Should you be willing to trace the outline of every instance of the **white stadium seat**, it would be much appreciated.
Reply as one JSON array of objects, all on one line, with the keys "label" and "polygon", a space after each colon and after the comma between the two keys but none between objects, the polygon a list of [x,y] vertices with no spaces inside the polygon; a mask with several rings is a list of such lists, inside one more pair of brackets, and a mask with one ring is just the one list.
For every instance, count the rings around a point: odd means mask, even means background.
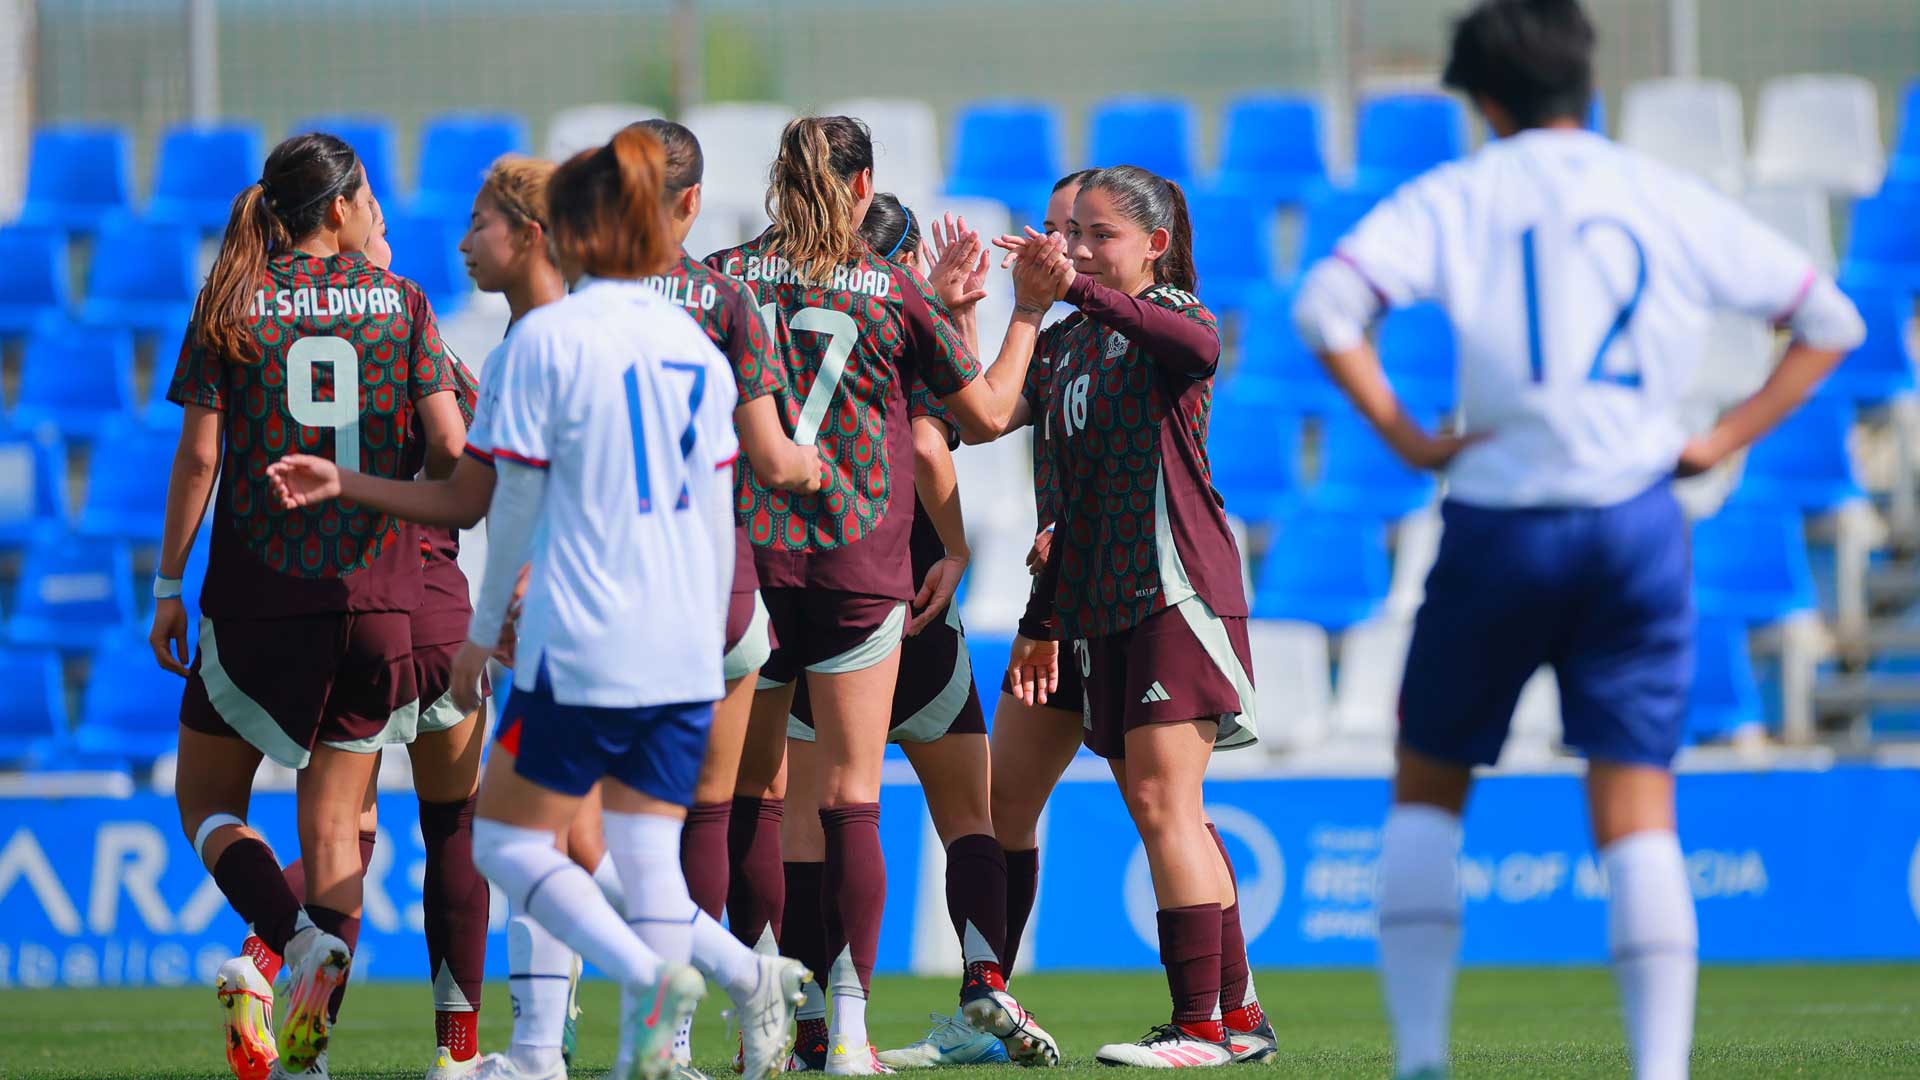
[{"label": "white stadium seat", "polygon": [[1668,78],[1635,83],[1625,90],[1620,142],[1670,165],[1696,173],[1729,193],[1737,193],[1743,188],[1746,159],[1742,105],[1738,90],[1731,83],[1715,80]]},{"label": "white stadium seat", "polygon": [[1257,706],[1258,728],[1264,744],[1276,751],[1298,751],[1318,745],[1328,737],[1332,710],[1332,693],[1328,639],[1325,631],[1315,624],[1291,621],[1255,619],[1247,623]]},{"label": "white stadium seat", "polygon": [[653,105],[630,103],[597,103],[571,107],[558,111],[549,121],[545,145],[545,155],[550,161],[563,162],[580,151],[605,144],[621,129],[631,123],[663,116],[663,112]]},{"label": "white stadium seat", "polygon": [[1395,614],[1411,616],[1423,601],[1425,581],[1438,554],[1442,533],[1442,520],[1437,507],[1428,507],[1401,520],[1395,527],[1392,574],[1386,608]]},{"label": "white stadium seat", "polygon": [[875,180],[878,190],[893,192],[918,212],[943,185],[938,118],[932,106],[923,101],[900,98],[865,98],[842,100],[821,107],[820,115],[845,115],[864,121],[871,132],[875,157]]},{"label": "white stadium seat", "polygon": [[770,169],[784,127],[796,115],[787,105],[761,102],[724,102],[691,106],[680,119],[701,141],[705,162],[703,197],[707,215],[735,215],[742,236],[756,235],[768,222],[764,209]]},{"label": "white stadium seat", "polygon": [[1758,101],[1752,174],[1756,184],[1809,185],[1830,193],[1851,196],[1869,195],[1880,188],[1886,169],[1875,88],[1866,78],[1852,75],[1806,74],[1770,78],[1762,87]]},{"label": "white stadium seat", "polygon": [[1825,192],[1810,186],[1757,186],[1747,191],[1744,197],[1746,208],[1756,217],[1807,251],[1821,269],[1830,273],[1835,269],[1836,262],[1829,200]]},{"label": "white stadium seat", "polygon": [[1398,700],[1413,623],[1409,617],[1384,616],[1358,624],[1346,631],[1341,641],[1339,670],[1336,681],[1336,737],[1344,741],[1377,743],[1390,746],[1397,732]]}]

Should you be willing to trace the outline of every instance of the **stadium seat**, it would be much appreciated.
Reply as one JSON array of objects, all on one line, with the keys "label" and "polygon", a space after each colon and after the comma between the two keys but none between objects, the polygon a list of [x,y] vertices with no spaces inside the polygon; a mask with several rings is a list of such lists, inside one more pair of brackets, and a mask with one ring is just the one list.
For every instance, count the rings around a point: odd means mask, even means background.
[{"label": "stadium seat", "polygon": [[1011,206],[1017,215],[1038,220],[1053,184],[1062,176],[1057,116],[1053,107],[1036,101],[982,101],[962,108],[957,118],[952,168],[946,183],[949,194],[991,198]]},{"label": "stadium seat", "polygon": [[1452,410],[1455,394],[1455,336],[1447,312],[1437,304],[1424,303],[1388,311],[1378,327],[1376,345],[1385,371],[1395,391],[1408,410],[1427,420]]},{"label": "stadium seat", "polygon": [[1254,619],[1246,623],[1252,664],[1250,674],[1256,690],[1256,714],[1263,741],[1279,750],[1301,750],[1315,745],[1327,738],[1332,712],[1332,674],[1328,636],[1323,627],[1307,622]]},{"label": "stadium seat", "polygon": [[180,695],[180,679],[159,667],[144,634],[132,631],[115,635],[95,654],[78,726],[73,735],[74,748],[84,754],[123,758],[140,767],[148,767],[158,758],[177,749],[179,737],[178,709],[166,705]]},{"label": "stadium seat", "polygon": [[172,128],[163,136],[148,216],[156,221],[193,227],[204,231],[219,232],[226,226],[234,196],[259,178],[263,159],[258,128],[247,124],[228,124],[208,127],[182,126]]},{"label": "stadium seat", "polygon": [[1751,170],[1754,181],[1761,184],[1806,185],[1837,195],[1862,196],[1878,191],[1885,176],[1886,156],[1882,143],[1876,91],[1872,83],[1859,75],[1805,74],[1771,78],[1760,88]]},{"label": "stadium seat", "polygon": [[30,148],[26,197],[16,224],[85,232],[95,231],[111,214],[131,207],[130,159],[131,148],[129,135],[121,129],[77,124],[43,127],[36,131]]},{"label": "stadium seat", "polygon": [[394,168],[395,153],[395,137],[390,122],[383,117],[340,114],[313,116],[295,122],[289,130],[289,135],[316,132],[331,134],[348,143],[355,151],[367,175],[369,184],[375,196],[384,203],[396,202],[401,191]]},{"label": "stadium seat", "polygon": [[1747,191],[1743,200],[1748,211],[1808,252],[1822,271],[1833,273],[1836,263],[1829,198],[1821,191],[1805,186],[1756,187]]},{"label": "stadium seat", "polygon": [[27,548],[17,586],[14,605],[6,624],[6,639],[18,646],[52,648],[70,651],[93,651],[113,634],[123,632],[136,619],[131,554],[122,542],[50,529],[37,534]]},{"label": "stadium seat", "polygon": [[1234,196],[1195,194],[1189,200],[1196,263],[1200,284],[1198,291],[1204,303],[1218,315],[1243,313],[1257,294],[1271,286],[1273,275],[1271,254],[1273,209],[1265,202]]},{"label": "stadium seat", "polygon": [[1317,187],[1309,193],[1303,207],[1303,223],[1299,251],[1293,268],[1296,279],[1310,270],[1314,262],[1331,254],[1340,239],[1353,229],[1380,200],[1383,193],[1379,188],[1356,186],[1347,188]]},{"label": "stadium seat", "polygon": [[88,274],[87,295],[80,312],[82,322],[103,326],[122,327],[141,333],[172,335],[187,323],[200,286],[197,231],[189,226],[136,219],[129,215],[115,215],[102,226],[95,245]]},{"label": "stadium seat", "polygon": [[17,399],[7,418],[10,427],[27,431],[45,425],[67,436],[83,440],[96,439],[112,421],[132,417],[133,340],[127,331],[113,328],[66,324],[38,333],[27,339]]},{"label": "stadium seat", "polygon": [[1254,523],[1271,521],[1295,507],[1298,493],[1297,464],[1300,448],[1300,432],[1296,417],[1260,402],[1217,393],[1209,417],[1207,448],[1213,486],[1221,493],[1230,512]]},{"label": "stadium seat", "polygon": [[1290,289],[1270,287],[1258,291],[1249,306],[1240,339],[1243,352],[1234,376],[1216,390],[1216,401],[1225,398],[1257,401],[1269,409],[1301,415],[1321,415],[1346,406],[1344,397],[1326,374],[1318,359],[1310,353],[1294,330],[1291,310],[1294,296]]},{"label": "stadium seat", "polygon": [[426,295],[437,316],[445,317],[457,311],[469,298],[472,286],[458,247],[466,228],[465,221],[408,211],[387,214],[388,240],[393,252],[393,272],[414,281]]},{"label": "stadium seat", "polygon": [[1875,285],[1911,292],[1920,291],[1920,187],[1883,193],[1857,201],[1853,206],[1845,260],[1841,268],[1841,282],[1851,285]]},{"label": "stadium seat", "polygon": [[78,530],[84,535],[155,544],[161,539],[166,493],[165,487],[153,478],[169,475],[178,439],[177,432],[124,420],[107,428],[94,448],[85,504],[79,517]]},{"label": "stadium seat", "polygon": [[1395,521],[1433,502],[1438,484],[1433,474],[1407,467],[1358,413],[1350,409],[1331,412],[1322,425],[1320,479],[1306,494],[1312,507],[1328,512]]},{"label": "stadium seat", "polygon": [[1906,290],[1849,283],[1844,289],[1858,309],[1866,325],[1867,337],[1861,346],[1846,357],[1820,388],[1819,394],[1871,407],[1916,390],[1916,372],[1906,330],[1914,307]]},{"label": "stadium seat", "polygon": [[1696,608],[1703,617],[1718,617],[1742,621],[1750,625],[1774,623],[1817,608],[1801,517],[1796,510],[1750,505],[1730,505],[1694,526],[1692,553]]},{"label": "stadium seat", "polygon": [[0,228],[0,337],[22,336],[53,321],[65,319],[70,298],[67,238],[58,230],[28,227]]},{"label": "stadium seat", "polygon": [[550,161],[563,162],[581,151],[605,145],[620,130],[632,123],[664,116],[664,112],[653,105],[626,103],[599,103],[576,106],[560,110],[549,119],[545,143],[545,156]]},{"label": "stadium seat", "polygon": [[0,762],[18,764],[58,749],[68,738],[70,724],[59,658],[54,653],[38,649],[0,648],[0,685],[7,686],[7,708],[0,710]]},{"label": "stadium seat", "polygon": [[1315,511],[1290,515],[1275,523],[1274,535],[1259,568],[1253,612],[1254,618],[1298,620],[1318,624],[1330,632],[1339,632],[1374,615],[1388,593],[1390,570],[1383,528],[1377,521],[1363,517]]},{"label": "stadium seat", "polygon": [[1096,103],[1091,116],[1087,162],[1090,167],[1136,165],[1189,188],[1194,180],[1191,107],[1182,99],[1154,97],[1119,97]]},{"label": "stadium seat", "polygon": [[1342,635],[1335,678],[1336,708],[1336,733],[1343,741],[1374,745],[1384,754],[1382,764],[1390,766],[1392,748],[1397,735],[1400,691],[1412,632],[1412,619],[1389,615],[1355,624]]},{"label": "stadium seat", "polygon": [[692,106],[679,118],[701,142],[706,167],[703,194],[706,213],[735,215],[739,220],[738,228],[748,236],[756,235],[768,222],[764,208],[770,167],[786,124],[795,117],[792,109],[783,104],[764,102],[721,102]]},{"label": "stadium seat", "polygon": [[819,109],[822,115],[847,115],[861,120],[869,126],[875,157],[875,181],[879,190],[894,192],[917,211],[925,211],[944,183],[938,117],[933,107],[923,100],[904,98],[860,98],[832,102]]},{"label": "stadium seat", "polygon": [[1607,135],[1608,114],[1604,97],[1600,92],[1596,91],[1591,99],[1585,120],[1586,129],[1592,132],[1603,135]]},{"label": "stadium seat", "polygon": [[[59,526],[66,518],[66,456],[62,445],[50,427],[35,432],[9,429],[0,429],[0,550],[19,550],[48,525]],[[150,473],[143,481],[158,487]]]},{"label": "stadium seat", "polygon": [[1291,205],[1300,203],[1312,185],[1326,181],[1326,168],[1322,152],[1322,137],[1319,102],[1310,97],[1284,94],[1258,94],[1236,99],[1227,106],[1220,166],[1210,187],[1214,194],[1254,199],[1271,204]]},{"label": "stadium seat", "polygon": [[1829,513],[1846,503],[1866,497],[1857,479],[1848,444],[1852,404],[1831,395],[1821,395],[1806,402],[1775,429],[1754,444],[1748,452],[1740,482],[1732,497],[1734,502],[1790,508],[1805,514]]},{"label": "stadium seat", "polygon": [[1726,737],[1741,728],[1763,724],[1765,716],[1749,650],[1747,628],[1741,621],[1722,618],[1699,618],[1695,624],[1693,678],[1687,717],[1687,736],[1692,742]]},{"label": "stadium seat", "polygon": [[528,144],[524,122],[513,115],[454,113],[430,119],[422,127],[413,209],[414,213],[465,223],[471,214],[472,203],[492,163],[504,154],[525,152]]},{"label": "stadium seat", "polygon": [[1728,192],[1739,192],[1743,186],[1746,161],[1743,112],[1739,91],[1730,83],[1717,80],[1666,78],[1633,83],[1625,90],[1619,141],[1658,160],[1696,174]]},{"label": "stadium seat", "polygon": [[1358,118],[1355,184],[1385,191],[1437,165],[1463,156],[1467,146],[1467,113],[1458,99],[1436,93],[1396,93],[1373,96],[1362,104]]},{"label": "stadium seat", "polygon": [[1903,95],[1895,144],[1890,155],[1884,188],[1889,190],[1898,188],[1920,190],[1920,79],[1908,84]]}]

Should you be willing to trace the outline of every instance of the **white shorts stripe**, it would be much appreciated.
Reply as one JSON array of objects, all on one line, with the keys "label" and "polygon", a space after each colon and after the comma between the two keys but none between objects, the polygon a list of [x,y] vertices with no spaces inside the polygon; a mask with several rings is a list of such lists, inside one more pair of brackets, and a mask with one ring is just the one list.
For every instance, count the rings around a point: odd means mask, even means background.
[{"label": "white shorts stripe", "polygon": [[270,759],[283,766],[297,770],[305,767],[310,759],[309,751],[289,738],[269,713],[233,682],[221,663],[213,619],[202,617],[200,634],[201,662],[199,673],[213,708],[234,732]]},{"label": "white shorts stripe", "polygon": [[1257,720],[1254,709],[1255,695],[1251,679],[1234,651],[1224,623],[1197,595],[1175,605],[1214,665],[1229,679],[1240,699],[1241,713],[1223,716],[1216,736],[1215,751],[1251,746],[1258,741]]}]

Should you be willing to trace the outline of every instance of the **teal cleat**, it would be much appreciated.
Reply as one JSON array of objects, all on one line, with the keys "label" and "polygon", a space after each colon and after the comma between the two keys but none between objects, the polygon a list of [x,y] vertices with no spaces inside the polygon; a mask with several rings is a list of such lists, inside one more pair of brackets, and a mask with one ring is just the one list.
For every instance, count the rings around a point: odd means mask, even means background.
[{"label": "teal cleat", "polygon": [[1010,1058],[1000,1039],[973,1028],[963,1015],[957,1013],[953,1015],[929,1014],[933,1026],[923,1039],[907,1047],[878,1053],[881,1063],[894,1068],[920,1068],[1009,1062]]}]

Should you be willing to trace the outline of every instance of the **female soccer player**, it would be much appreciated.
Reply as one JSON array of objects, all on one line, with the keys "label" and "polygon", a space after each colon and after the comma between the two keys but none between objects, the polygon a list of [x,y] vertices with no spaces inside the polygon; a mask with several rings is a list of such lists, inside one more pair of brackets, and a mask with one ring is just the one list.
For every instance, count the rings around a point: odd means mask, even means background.
[{"label": "female soccer player", "polygon": [[[270,989],[244,956],[222,967],[219,995],[229,1012],[229,1061],[238,1075],[325,1075],[324,1053],[357,933],[362,890],[358,819],[378,759],[363,743],[418,706],[408,616],[424,599],[418,530],[374,510],[331,506],[283,510],[268,495],[267,467],[290,449],[325,454],[371,476],[401,477],[417,444],[414,416],[423,419],[428,466],[446,471],[464,438],[453,363],[441,346],[431,310],[417,287],[370,264],[362,252],[373,229],[374,203],[355,152],[332,135],[310,134],[286,140],[267,158],[261,179],[237,196],[219,255],[202,292],[167,396],[187,409],[169,491],[151,642],[158,663],[188,680],[181,708],[178,797],[184,829],[236,912],[293,968],[290,1005],[280,1024],[278,1054],[266,1041]],[[300,842],[307,876],[304,910],[263,838],[244,823],[254,774],[263,755],[299,771]],[[186,620],[179,579],[218,473],[199,652],[187,667]]]},{"label": "female soccer player", "polygon": [[[784,724],[794,680],[806,671],[821,743],[820,814],[825,835],[825,879],[834,1017],[828,1070],[840,1074],[878,1071],[863,1019],[886,885],[878,829],[879,781],[907,602],[915,595],[907,554],[912,492],[904,468],[912,452],[906,397],[908,378],[916,374],[947,405],[964,434],[989,439],[1006,430],[1026,374],[1027,353],[1005,354],[981,380],[977,361],[918,274],[871,251],[856,231],[874,192],[872,143],[864,124],[842,116],[794,120],[783,132],[767,201],[774,226],[748,244],[711,255],[708,264],[748,284],[764,309],[772,309],[788,342],[787,367],[801,403],[794,439],[819,445],[830,469],[831,483],[820,495],[793,497],[755,482],[742,500],[777,644],[763,669],[752,722]],[[1008,997],[996,1031],[1016,1031],[1023,1017]]]},{"label": "female soccer player", "polygon": [[[1695,990],[1697,931],[1687,872],[1676,832],[1671,760],[1683,735],[1692,661],[1688,527],[1667,478],[1706,469],[1773,428],[1864,336],[1859,314],[1809,258],[1711,188],[1582,129],[1592,90],[1593,27],[1575,0],[1486,0],[1456,23],[1444,81],[1468,94],[1498,137],[1465,161],[1440,167],[1400,188],[1312,269],[1295,305],[1299,331],[1382,438],[1412,466],[1446,470],[1445,532],[1417,619],[1402,686],[1397,777],[1379,859],[1379,958],[1400,1076],[1439,1077],[1447,1071],[1450,998],[1461,929],[1456,863],[1472,766],[1497,759],[1522,684],[1543,662],[1555,667],[1566,743],[1586,754],[1592,828],[1609,884],[1609,935],[1635,1075],[1662,1080],[1687,1076]],[[1443,304],[1458,336],[1463,435],[1430,435],[1399,404],[1363,331],[1384,309],[1422,301]],[[1702,435],[1689,440],[1679,409],[1699,364],[1712,310],[1731,309],[1790,327],[1794,341],[1765,384]]]},{"label": "female soccer player", "polygon": [[1253,703],[1239,555],[1209,475],[1204,439],[1220,345],[1214,317],[1194,296],[1191,228],[1179,185],[1134,166],[1103,169],[1081,185],[1063,245],[1034,232],[1017,245],[1021,259],[1047,259],[1058,269],[1058,298],[1077,306],[1086,319],[1062,340],[1042,414],[1059,486],[1055,534],[1010,664],[1021,698],[1041,704],[1040,683],[1056,679],[1056,634],[1071,643],[1084,683],[1085,745],[1108,759],[1145,846],[1158,902],[1160,950],[1173,998],[1172,1023],[1155,1027],[1137,1043],[1105,1045],[1096,1056],[1106,1064],[1160,1067],[1225,1064],[1234,1060],[1222,1013],[1224,913],[1235,900],[1231,878],[1205,826],[1201,783],[1212,750],[1251,744]]}]

